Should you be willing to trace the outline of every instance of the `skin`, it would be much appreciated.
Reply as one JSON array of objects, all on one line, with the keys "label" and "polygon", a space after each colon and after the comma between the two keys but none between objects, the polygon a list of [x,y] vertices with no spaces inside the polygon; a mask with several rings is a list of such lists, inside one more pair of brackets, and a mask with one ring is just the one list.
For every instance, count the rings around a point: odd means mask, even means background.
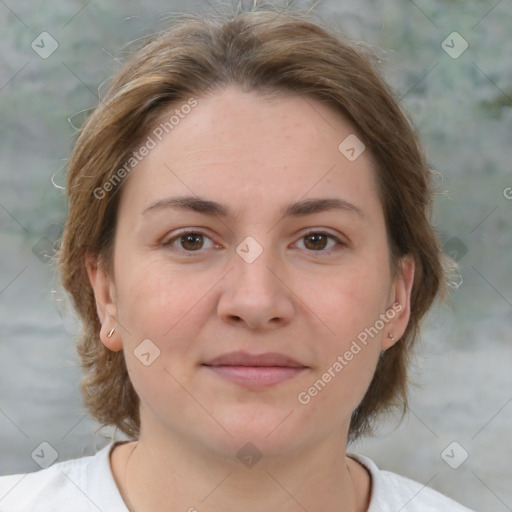
[{"label": "skin", "polygon": [[[270,98],[229,87],[198,99],[198,106],[144,158],[122,189],[111,276],[91,254],[86,258],[89,277],[95,293],[103,343],[113,351],[124,350],[129,375],[141,400],[141,434],[138,442],[116,445],[110,458],[114,477],[130,510],[196,510],[295,511],[363,511],[368,507],[371,484],[367,470],[346,455],[350,417],[369,385],[380,353],[401,338],[408,322],[414,265],[407,257],[401,263],[397,276],[392,278],[384,217],[376,186],[374,164],[368,149],[351,162],[337,149],[341,141],[354,131],[345,119],[319,101],[291,95]],[[252,390],[221,378],[201,363],[235,349],[251,353],[280,352],[302,363],[307,368],[292,378],[266,389]],[[350,346],[359,333],[376,322],[396,302],[404,307],[306,406],[297,400]],[[177,195],[197,196],[223,204],[232,215],[223,217],[170,207],[145,210],[158,200]],[[301,199],[340,198],[359,209],[330,210],[280,219],[280,208]],[[147,367],[133,353],[143,339],[151,339],[161,355]],[[246,262],[235,250],[247,236],[252,236],[264,251],[251,263]],[[245,467],[235,454],[249,441],[264,455],[252,468]],[[176,235],[182,227],[205,234],[191,244]],[[331,238],[312,239],[304,236],[310,231],[337,236],[342,244]]]}]

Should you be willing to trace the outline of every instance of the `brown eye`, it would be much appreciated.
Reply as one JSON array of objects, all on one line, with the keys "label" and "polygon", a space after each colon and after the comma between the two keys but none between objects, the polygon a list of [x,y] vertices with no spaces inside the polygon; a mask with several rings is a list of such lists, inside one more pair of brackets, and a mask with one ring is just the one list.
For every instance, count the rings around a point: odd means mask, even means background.
[{"label": "brown eye", "polygon": [[196,252],[201,255],[205,250],[213,248],[215,245],[211,239],[206,235],[200,232],[189,230],[187,231],[183,231],[168,239],[162,243],[162,246],[169,250],[178,253],[189,253]]},{"label": "brown eye", "polygon": [[330,254],[331,252],[341,248],[347,244],[341,240],[341,239],[327,232],[323,232],[311,231],[299,239],[299,246],[303,245],[304,250],[326,254]]},{"label": "brown eye", "polygon": [[309,234],[304,237],[305,243],[304,245],[309,249],[316,250],[320,250],[324,249],[327,245],[328,236],[324,234],[320,233],[315,233],[313,234]]},{"label": "brown eye", "polygon": [[203,235],[199,233],[194,233],[190,232],[179,237],[180,242],[182,247],[187,250],[194,251],[202,248],[204,242]]},{"label": "brown eye", "polygon": [[315,233],[304,237],[305,242],[304,245],[309,249],[317,250],[320,249],[325,249],[327,242],[327,236],[321,233]]}]

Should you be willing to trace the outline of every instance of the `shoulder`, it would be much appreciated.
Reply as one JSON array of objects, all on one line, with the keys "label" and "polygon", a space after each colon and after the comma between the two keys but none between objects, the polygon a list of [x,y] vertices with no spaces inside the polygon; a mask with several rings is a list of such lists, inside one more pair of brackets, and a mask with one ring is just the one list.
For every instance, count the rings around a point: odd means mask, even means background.
[{"label": "shoulder", "polygon": [[362,464],[370,472],[372,483],[371,498],[370,505],[367,512],[394,512],[398,509],[402,512],[473,512],[473,511],[438,492],[424,485],[392,472],[380,470],[372,460],[359,454],[349,453],[348,455]]},{"label": "shoulder", "polygon": [[61,511],[88,512],[94,510],[117,510],[121,512],[127,510],[120,495],[111,472],[109,457],[113,444],[109,444],[93,456],[84,457],[57,463],[45,469],[31,473],[4,476],[0,477],[0,511],[5,512],[38,512]]}]

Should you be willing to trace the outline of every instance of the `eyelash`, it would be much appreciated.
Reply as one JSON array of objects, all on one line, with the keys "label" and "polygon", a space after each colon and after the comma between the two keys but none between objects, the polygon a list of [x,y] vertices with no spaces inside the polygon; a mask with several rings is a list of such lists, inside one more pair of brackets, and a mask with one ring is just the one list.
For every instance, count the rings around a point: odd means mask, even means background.
[{"label": "eyelash", "polygon": [[[173,247],[173,243],[178,240],[187,235],[193,234],[194,235],[200,235],[211,240],[211,238],[203,232],[199,230],[192,230],[188,229],[178,233],[161,244],[165,248],[174,252],[183,252],[193,257],[195,253],[200,254],[205,251],[201,249],[194,251],[190,251],[185,249]],[[311,230],[300,237],[300,240],[312,235],[324,235],[336,242],[336,245],[327,249],[315,250],[310,250],[306,249],[306,251],[313,254],[318,253],[328,254],[348,245],[338,237],[325,231]]]}]

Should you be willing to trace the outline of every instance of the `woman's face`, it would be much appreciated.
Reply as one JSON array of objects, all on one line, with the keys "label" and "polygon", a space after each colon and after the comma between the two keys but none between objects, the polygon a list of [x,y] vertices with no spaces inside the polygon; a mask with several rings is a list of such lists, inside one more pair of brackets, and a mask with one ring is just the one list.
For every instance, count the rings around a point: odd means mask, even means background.
[{"label": "woman's face", "polygon": [[[249,442],[268,455],[293,451],[332,441],[345,443],[351,415],[369,386],[381,350],[387,348],[404,333],[409,314],[409,295],[414,268],[406,261],[395,280],[391,275],[385,223],[369,151],[362,151],[350,125],[321,102],[297,96],[265,99],[260,95],[229,88],[204,98],[167,133],[148,133],[157,143],[130,174],[119,204],[112,276],[89,264],[89,274],[95,290],[102,327],[101,339],[111,350],[124,350],[129,375],[141,400],[142,436],[173,437],[201,449],[232,455]],[[113,326],[117,329],[110,339],[105,335]]]}]

